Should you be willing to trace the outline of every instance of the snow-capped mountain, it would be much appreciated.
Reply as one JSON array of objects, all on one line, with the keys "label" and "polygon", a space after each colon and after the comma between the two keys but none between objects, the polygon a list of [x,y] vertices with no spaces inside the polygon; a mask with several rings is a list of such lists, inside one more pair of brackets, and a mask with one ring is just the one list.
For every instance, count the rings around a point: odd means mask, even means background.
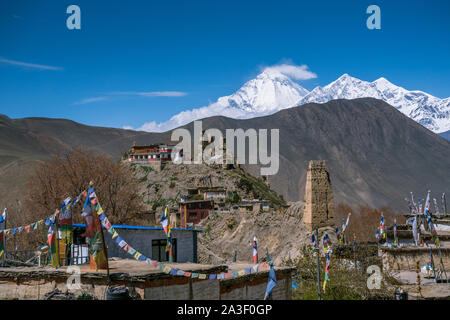
[{"label": "snow-capped mountain", "polygon": [[169,130],[186,124],[194,120],[220,115],[240,119],[245,119],[272,114],[280,110],[290,107],[295,106],[297,102],[309,92],[291,79],[290,77],[272,68],[267,68],[255,78],[248,81],[236,92],[230,95],[219,98],[216,102],[204,107],[184,111],[174,116],[165,122],[160,123],[152,122],[146,123],[139,129],[146,131],[154,131],[159,132]]},{"label": "snow-capped mountain", "polygon": [[219,98],[216,104],[224,109],[233,108],[245,111],[247,113],[254,113],[261,115],[275,112],[294,105],[303,97],[310,92],[293,81],[287,76],[275,70],[266,69],[254,79],[247,82],[235,93],[231,95]]},{"label": "snow-capped mountain", "polygon": [[219,98],[216,102],[207,106],[181,112],[165,122],[160,123],[152,122],[143,125],[139,130],[161,132],[184,125],[194,120],[220,115],[240,119],[245,119],[272,114],[280,110],[312,102],[321,103],[336,99],[351,99],[369,97],[380,99],[395,107],[407,116],[436,133],[440,133],[450,130],[450,98],[440,99],[421,91],[409,91],[393,84],[383,77],[371,82],[367,82],[350,76],[346,74],[324,87],[316,87],[310,92],[292,80],[290,76],[275,68],[267,68],[254,79],[247,82],[236,92],[230,95]]},{"label": "snow-capped mountain", "polygon": [[297,104],[300,105],[311,102],[321,103],[336,99],[352,99],[366,97],[370,97],[383,100],[393,106],[412,119],[431,130],[437,133],[444,132],[450,129],[450,98],[444,99],[440,99],[421,91],[409,91],[393,84],[384,78],[380,78],[372,82],[367,82],[345,74],[325,87],[317,87],[301,99]]}]

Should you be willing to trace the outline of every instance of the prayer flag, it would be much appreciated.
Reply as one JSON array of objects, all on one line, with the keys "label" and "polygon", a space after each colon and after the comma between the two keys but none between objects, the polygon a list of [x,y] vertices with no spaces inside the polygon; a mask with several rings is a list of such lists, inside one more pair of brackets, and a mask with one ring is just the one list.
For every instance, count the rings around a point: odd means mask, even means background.
[{"label": "prayer flag", "polygon": [[49,247],[49,251],[51,259],[51,266],[56,267],[60,265],[59,258],[59,252],[58,252],[56,243],[57,239],[55,230],[56,226],[55,223],[51,223],[48,230],[47,235],[47,242]]},{"label": "prayer flag", "polygon": [[314,233],[312,235],[312,244],[314,249],[317,249],[317,244]]},{"label": "prayer flag", "polygon": [[163,228],[167,236],[169,229],[168,231],[168,227],[169,221],[167,211],[167,206],[164,211],[160,221]]},{"label": "prayer flag", "polygon": [[418,244],[418,228],[417,217],[417,213],[414,217],[413,226],[413,234],[416,247]]},{"label": "prayer flag", "polygon": [[3,212],[0,217],[0,223],[4,223],[5,222],[7,209],[8,208],[4,208]]},{"label": "prayer flag", "polygon": [[5,254],[4,238],[5,234],[4,236],[4,231],[2,231],[4,230],[0,231],[0,260],[4,260],[5,257],[4,252]]},{"label": "prayer flag", "polygon": [[257,263],[258,261],[258,255],[257,244],[257,240],[256,236],[254,236],[253,243],[253,260],[252,258],[253,263]]},{"label": "prayer flag", "polygon": [[270,269],[268,281],[264,298],[264,300],[268,300],[266,299],[270,298],[273,288],[275,287],[277,283],[275,271],[273,266],[271,266],[271,269]]},{"label": "prayer flag", "polygon": [[398,243],[398,239],[397,228],[396,219],[394,219],[394,244],[397,245]]},{"label": "prayer flag", "polygon": [[448,213],[447,210],[446,201],[445,192],[444,192],[441,197],[441,200],[443,212],[444,214],[447,213]]},{"label": "prayer flag", "polygon": [[440,220],[440,215],[439,206],[437,202],[437,199],[435,198],[433,198],[434,205],[435,209],[435,213]]},{"label": "prayer flag", "polygon": [[380,229],[381,228],[377,227],[376,236],[375,234],[376,242],[377,243],[379,243],[380,237]]},{"label": "prayer flag", "polygon": [[384,217],[383,213],[381,213],[380,224],[380,233],[382,237],[382,239],[386,239],[386,233],[385,226]]}]

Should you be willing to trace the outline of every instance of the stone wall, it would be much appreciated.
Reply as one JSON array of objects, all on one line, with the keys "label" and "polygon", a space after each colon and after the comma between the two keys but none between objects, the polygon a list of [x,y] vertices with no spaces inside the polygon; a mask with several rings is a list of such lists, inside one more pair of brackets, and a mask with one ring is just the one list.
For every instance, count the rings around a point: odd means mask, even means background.
[{"label": "stone wall", "polygon": [[[264,271],[231,279],[217,280],[207,280],[193,279],[180,276],[171,276],[164,274],[152,275],[148,277],[135,277],[121,274],[120,278],[115,277],[111,280],[113,285],[126,285],[130,291],[136,293],[141,299],[150,300],[164,300],[168,299],[177,300],[262,300],[265,293],[269,271]],[[16,272],[8,272],[3,269],[0,273],[0,300],[18,299],[23,300],[43,300],[46,293],[52,292],[56,288],[63,292],[67,291],[67,279],[69,275],[63,271],[53,272],[34,272],[32,275],[22,271]],[[108,282],[106,275],[92,274],[81,274],[81,289],[69,290],[76,297],[83,293],[87,293],[101,300],[105,299]],[[272,293],[272,299],[277,300],[291,300],[291,275],[292,269],[285,268],[276,270],[277,284]]]},{"label": "stone wall", "polygon": [[309,230],[313,230],[317,227],[319,228],[327,226],[332,226],[335,224],[334,207],[334,196],[332,191],[330,178],[325,161],[312,161],[309,162],[307,174],[305,192],[303,220],[304,223]]},{"label": "stone wall", "polygon": [[[416,262],[419,261],[420,268],[430,262],[430,250],[425,247],[419,247],[417,248],[381,248],[382,252],[383,270],[392,270],[396,271],[403,270],[416,271]],[[443,262],[446,270],[450,272],[450,248],[441,248]],[[436,267],[439,265],[439,254],[437,248],[432,249],[433,260]]]}]

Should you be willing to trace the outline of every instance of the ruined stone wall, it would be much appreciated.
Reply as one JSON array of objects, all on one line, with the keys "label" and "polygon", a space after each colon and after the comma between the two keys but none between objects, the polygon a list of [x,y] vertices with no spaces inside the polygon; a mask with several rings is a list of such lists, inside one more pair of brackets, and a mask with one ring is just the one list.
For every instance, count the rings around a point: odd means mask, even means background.
[{"label": "ruined stone wall", "polygon": [[[113,285],[124,285],[129,288],[130,292],[135,292],[141,299],[150,300],[164,300],[168,299],[179,300],[222,300],[226,299],[237,300],[262,300],[265,293],[269,271],[265,271],[232,279],[216,280],[208,280],[192,279],[187,277],[163,275],[159,277],[144,280],[124,277],[121,281],[114,280]],[[0,300],[9,300],[13,299],[26,300],[43,300],[46,293],[52,292],[56,288],[63,292],[67,291],[67,279],[68,275],[61,271],[57,275],[41,272],[39,278],[15,272],[11,273],[3,271],[0,274]],[[85,276],[81,275],[81,289],[70,290],[76,297],[84,293],[88,293],[101,300],[105,299],[108,282],[106,276]],[[277,284],[272,293],[272,299],[277,300],[291,300],[291,269],[276,270]]]},{"label": "ruined stone wall", "polygon": [[[382,252],[383,270],[392,270],[396,271],[403,270],[416,271],[416,262],[419,261],[420,268],[431,262],[430,261],[430,252],[428,248],[418,247],[420,248],[401,248],[397,249],[393,248],[382,248]],[[444,266],[448,273],[450,270],[450,248],[441,248],[441,250]],[[432,251],[434,264],[437,268],[439,264],[439,254],[437,249],[433,247]]]},{"label": "ruined stone wall", "polygon": [[334,205],[334,198],[329,173],[325,161],[314,161],[310,161],[307,173],[304,202],[305,202],[303,217],[303,221],[309,230],[313,230],[317,227],[333,226],[335,224]]}]

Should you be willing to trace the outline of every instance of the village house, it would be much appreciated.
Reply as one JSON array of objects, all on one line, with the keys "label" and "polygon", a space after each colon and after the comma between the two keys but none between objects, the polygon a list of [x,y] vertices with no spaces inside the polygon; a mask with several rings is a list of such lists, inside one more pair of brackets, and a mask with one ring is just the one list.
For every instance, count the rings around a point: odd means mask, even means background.
[{"label": "village house", "polygon": [[[129,242],[139,248],[141,253],[154,260],[162,262],[169,260],[168,252],[166,251],[167,237],[162,227],[153,227],[122,225],[113,225],[114,228],[119,231],[121,236]],[[172,245],[174,262],[190,262],[197,263],[197,234],[202,230],[179,228],[172,228]],[[108,258],[114,257],[126,259],[132,259],[134,258],[117,245],[111,237],[105,236],[105,242],[108,249]],[[74,224],[74,247],[81,246],[86,246],[85,238],[79,236],[86,228],[85,224]],[[81,264],[89,260],[86,249],[85,256],[73,256],[74,261],[82,260]],[[82,250],[77,250],[81,255]]]},{"label": "village house", "polygon": [[236,208],[242,213],[252,213],[267,212],[270,210],[270,206],[269,202],[264,200],[250,199],[244,199],[238,203],[235,207]]},{"label": "village house", "polygon": [[226,189],[220,186],[214,187],[210,184],[207,186],[199,186],[196,188],[191,188],[187,190],[188,194],[185,198],[192,200],[209,200],[213,201],[215,210],[219,210],[221,208],[225,207],[225,203],[227,195]]},{"label": "village house", "polygon": [[[171,155],[172,151],[175,146],[171,145],[161,144],[154,144],[152,145],[145,145],[141,146],[133,145],[130,150],[128,154],[128,158],[130,162],[134,162],[141,163],[158,161],[163,162],[171,162],[172,160]],[[179,155],[182,156],[182,150]]]},{"label": "village house", "polygon": [[214,209],[214,201],[210,200],[188,200],[183,197],[179,203],[180,225],[184,227],[190,224],[198,224],[201,220],[206,218]]}]

